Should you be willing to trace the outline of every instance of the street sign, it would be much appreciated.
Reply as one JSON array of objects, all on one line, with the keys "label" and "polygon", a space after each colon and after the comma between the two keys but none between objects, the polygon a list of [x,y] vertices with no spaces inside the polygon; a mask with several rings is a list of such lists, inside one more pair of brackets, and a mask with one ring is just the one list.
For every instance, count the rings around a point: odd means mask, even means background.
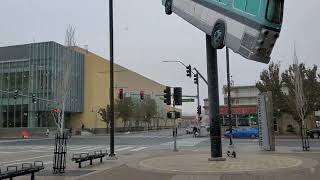
[{"label": "street sign", "polygon": [[194,102],[196,100],[192,99],[182,99],[182,102]]}]

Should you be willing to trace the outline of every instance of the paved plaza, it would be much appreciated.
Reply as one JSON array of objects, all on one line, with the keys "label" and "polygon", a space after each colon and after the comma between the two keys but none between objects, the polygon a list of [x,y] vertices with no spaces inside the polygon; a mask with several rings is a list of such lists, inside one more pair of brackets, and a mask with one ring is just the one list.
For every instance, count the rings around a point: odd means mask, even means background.
[{"label": "paved plaza", "polygon": [[[4,139],[0,140],[0,164],[2,171],[7,166],[18,165],[39,160],[44,162],[45,170],[36,174],[36,179],[45,180],[58,179],[107,179],[124,180],[128,179],[133,180],[149,179],[158,180],[216,180],[247,180],[266,179],[277,180],[289,178],[290,180],[305,179],[311,180],[319,178],[320,172],[320,141],[317,139],[311,140],[311,151],[307,152],[302,152],[301,147],[300,140],[293,137],[278,137],[276,141],[276,152],[270,152],[260,151],[257,139],[234,139],[237,153],[237,158],[227,158],[227,160],[222,162],[216,162],[208,161],[210,154],[210,142],[209,137],[192,138],[192,135],[186,135],[180,128],[179,136],[177,141],[179,152],[173,152],[173,142],[171,130],[166,130],[125,134],[117,134],[115,138],[115,143],[116,160],[108,160],[106,157],[101,164],[98,159],[93,161],[93,165],[89,165],[89,162],[84,162],[80,170],[77,164],[71,161],[72,155],[76,153],[93,152],[97,150],[109,150],[109,136],[93,136],[87,137],[77,136],[73,137],[68,141],[67,168],[65,174],[52,174],[53,158],[53,146],[54,140],[49,138],[43,139],[31,139],[27,140],[15,139]],[[223,154],[226,158],[226,150],[229,140],[223,138]],[[31,179],[28,175],[16,179]]]}]

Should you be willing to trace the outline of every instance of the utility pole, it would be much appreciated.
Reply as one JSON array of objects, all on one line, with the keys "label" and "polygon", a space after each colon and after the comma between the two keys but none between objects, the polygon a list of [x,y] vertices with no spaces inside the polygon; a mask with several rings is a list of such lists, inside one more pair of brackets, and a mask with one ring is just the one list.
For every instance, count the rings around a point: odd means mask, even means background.
[{"label": "utility pole", "polygon": [[227,100],[228,106],[228,119],[230,124],[229,124],[230,140],[230,146],[234,145],[233,144],[232,135],[232,120],[231,116],[232,112],[231,100],[230,83],[230,71],[229,54],[229,49],[230,48],[226,47],[226,57],[227,73],[227,86],[228,96]]},{"label": "utility pole", "polygon": [[109,88],[110,94],[109,98],[110,100],[110,115],[109,113],[110,119],[110,152],[109,157],[115,157],[114,146],[114,51],[113,32],[113,0],[109,0],[109,24],[110,42],[110,90]]},{"label": "utility pole", "polygon": [[211,41],[211,37],[210,35],[206,35],[206,40],[207,62],[208,84],[209,109],[210,129],[211,152],[211,156],[208,161],[223,161],[226,159],[222,157],[221,132],[220,122],[219,107],[219,96],[218,71],[217,54],[217,50],[212,47]]}]

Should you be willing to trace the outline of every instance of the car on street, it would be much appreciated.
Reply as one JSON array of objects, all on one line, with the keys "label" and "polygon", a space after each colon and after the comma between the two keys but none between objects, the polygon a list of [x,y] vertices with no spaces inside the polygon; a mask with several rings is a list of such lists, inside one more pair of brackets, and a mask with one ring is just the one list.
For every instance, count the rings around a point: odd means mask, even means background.
[{"label": "car on street", "polygon": [[307,135],[311,138],[313,138],[317,137],[319,140],[320,136],[320,128],[316,128],[314,129],[310,129],[307,131]]},{"label": "car on street", "polygon": [[187,127],[186,130],[186,134],[192,134],[193,132],[193,127],[195,126],[190,125],[192,126]]},{"label": "car on street", "polygon": [[[232,137],[237,138],[257,138],[259,136],[258,133],[258,129],[256,128],[234,128],[232,131]],[[230,133],[231,134],[229,130],[227,130],[224,134],[225,137],[230,137]]]},{"label": "car on street", "polygon": [[208,132],[210,132],[210,128],[209,125],[201,125],[199,129],[200,135],[201,136],[207,136],[211,133]]}]

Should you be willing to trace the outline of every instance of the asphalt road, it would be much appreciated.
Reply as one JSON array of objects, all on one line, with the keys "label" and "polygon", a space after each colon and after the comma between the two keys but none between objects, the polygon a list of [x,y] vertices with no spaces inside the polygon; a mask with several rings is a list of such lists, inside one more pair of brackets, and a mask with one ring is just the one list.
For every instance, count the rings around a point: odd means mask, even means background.
[{"label": "asphalt road", "polygon": [[[45,162],[46,167],[52,168],[52,164],[54,144],[54,139],[32,139],[26,140],[22,139],[12,140],[0,140],[0,166],[2,170],[6,166],[20,164],[24,162],[32,162],[36,160],[41,160]],[[171,151],[173,147],[172,130],[162,130],[160,131],[145,132],[124,134],[116,134],[115,139],[115,151],[119,157],[123,154],[129,154],[133,157],[136,153],[152,151],[165,150]],[[86,152],[91,152],[97,150],[109,150],[109,146],[110,136],[91,136],[87,137],[75,136],[68,141],[68,153],[69,155],[67,164],[71,164],[71,155],[75,153]],[[177,140],[178,148],[181,150],[192,150],[196,151],[210,148],[210,141],[208,137],[193,138],[192,134],[186,135],[184,129],[179,129],[179,136]],[[276,146],[291,147],[301,147],[301,143],[300,139],[276,139]],[[258,139],[234,139],[235,145],[245,148],[247,147],[258,146]],[[310,142],[311,147],[320,149],[320,139],[312,139]],[[222,141],[224,147],[228,145],[229,139],[227,138]]]}]

